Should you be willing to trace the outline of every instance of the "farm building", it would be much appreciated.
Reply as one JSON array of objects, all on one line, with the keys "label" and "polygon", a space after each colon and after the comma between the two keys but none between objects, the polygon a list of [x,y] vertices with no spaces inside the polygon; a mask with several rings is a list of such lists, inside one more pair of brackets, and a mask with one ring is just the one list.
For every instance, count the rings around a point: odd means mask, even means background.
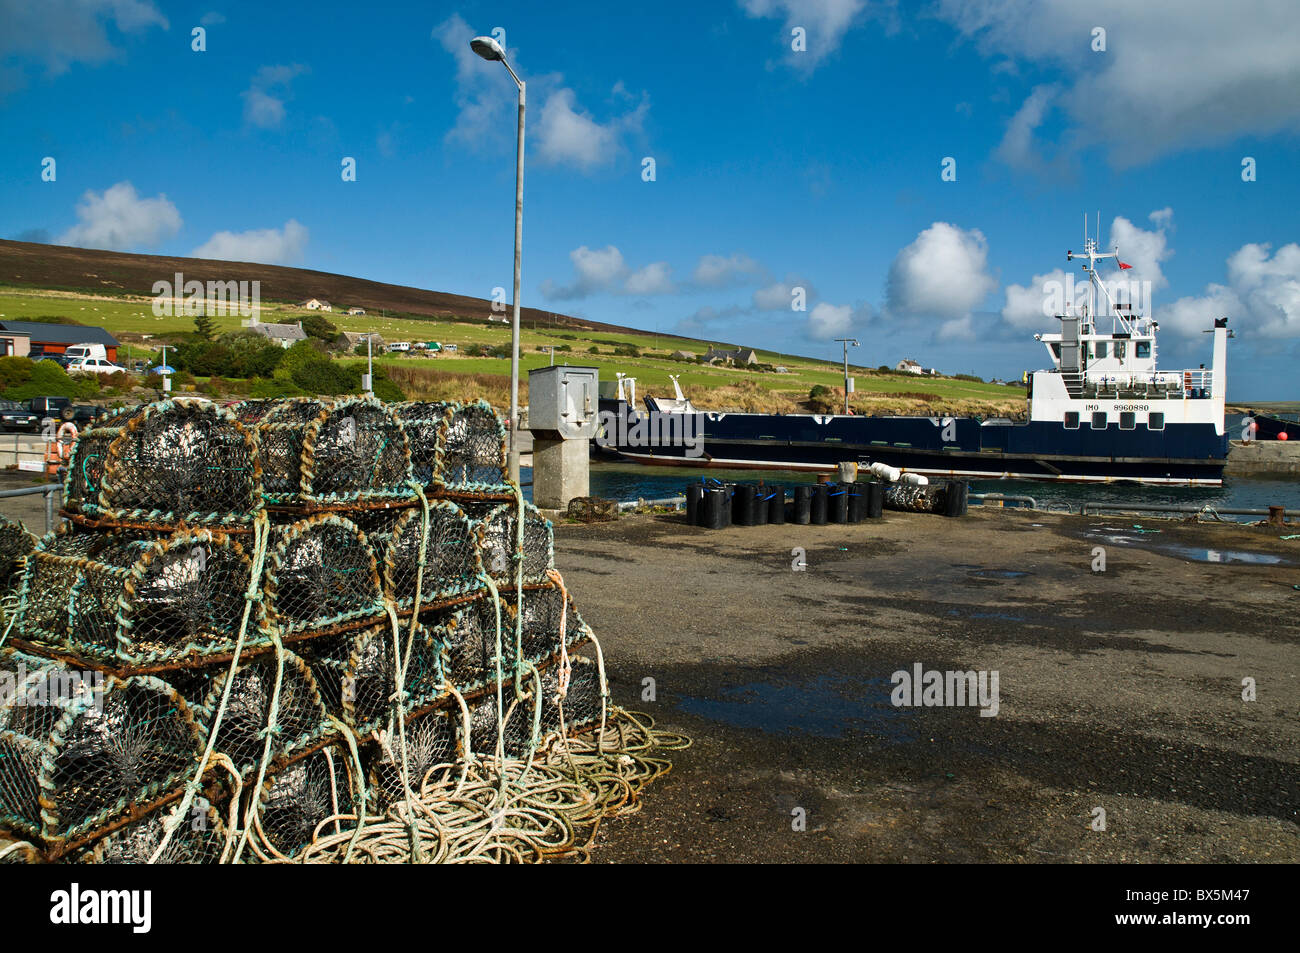
[{"label": "farm building", "polygon": [[0,323],[0,346],[7,354],[21,355],[26,354],[36,361],[42,357],[62,354],[68,346],[79,344],[100,344],[104,346],[109,360],[116,362],[119,341],[103,328],[85,326],[7,320]]},{"label": "farm building", "polygon": [[366,313],[364,309],[359,307],[352,307],[347,310],[347,315],[365,315]]},{"label": "farm building", "polygon": [[298,307],[310,310],[316,310],[332,312],[332,305],[327,301],[315,298],[310,298],[302,302],[298,303]]},{"label": "farm building", "polygon": [[251,322],[247,326],[252,331],[266,337],[283,348],[287,348],[298,342],[306,339],[307,335],[302,328],[301,323],[293,324],[286,324]]},{"label": "farm building", "polygon": [[348,350],[354,350],[358,345],[366,343],[368,337],[370,340],[372,349],[377,352],[382,352],[385,346],[383,338],[376,332],[352,332],[344,331],[340,335],[336,343]]},{"label": "farm building", "polygon": [[895,368],[896,371],[920,375],[924,374],[924,370],[919,363],[909,359],[899,361]]},{"label": "farm building", "polygon": [[709,348],[703,359],[707,363],[718,362],[744,365],[757,363],[756,351],[751,348],[723,349]]}]

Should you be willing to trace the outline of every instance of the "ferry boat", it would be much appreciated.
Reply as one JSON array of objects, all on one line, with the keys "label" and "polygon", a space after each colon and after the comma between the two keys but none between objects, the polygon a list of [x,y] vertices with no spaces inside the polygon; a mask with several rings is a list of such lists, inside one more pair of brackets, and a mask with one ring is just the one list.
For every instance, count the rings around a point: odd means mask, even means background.
[{"label": "ferry boat", "polygon": [[1225,423],[1227,317],[1213,320],[1210,366],[1171,371],[1157,370],[1157,323],[1150,317],[1134,317],[1131,305],[1117,304],[1096,270],[1099,261],[1118,257],[1118,250],[1100,253],[1095,239],[1085,238],[1083,253],[1067,252],[1067,260],[1082,260],[1091,291],[1063,308],[1057,331],[1034,335],[1047,351],[1052,367],[1028,374],[1027,419],[701,412],[693,406],[673,377],[673,399],[644,398],[644,409],[636,408],[635,379],[620,375],[614,393],[600,401],[601,427],[594,444],[598,452],[649,465],[832,472],[840,462],[853,461],[862,469],[876,462],[929,477],[1220,486],[1229,447]]}]

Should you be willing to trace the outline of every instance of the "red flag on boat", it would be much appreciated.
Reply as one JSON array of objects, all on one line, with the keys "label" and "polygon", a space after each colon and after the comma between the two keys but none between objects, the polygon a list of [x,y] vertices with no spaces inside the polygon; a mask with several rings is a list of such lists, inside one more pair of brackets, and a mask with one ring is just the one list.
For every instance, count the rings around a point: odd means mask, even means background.
[{"label": "red flag on boat", "polygon": [[1122,262],[1123,261],[1118,261],[1119,268],[1122,270],[1127,269],[1131,269],[1133,266],[1129,264]]}]

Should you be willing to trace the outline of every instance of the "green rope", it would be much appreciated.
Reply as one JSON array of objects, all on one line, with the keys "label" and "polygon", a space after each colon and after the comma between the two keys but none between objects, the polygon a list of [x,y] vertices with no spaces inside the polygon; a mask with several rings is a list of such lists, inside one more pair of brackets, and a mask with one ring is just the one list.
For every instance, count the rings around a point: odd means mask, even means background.
[{"label": "green rope", "polygon": [[188,812],[194,796],[200,786],[214,751],[220,726],[226,711],[243,647],[253,603],[260,598],[261,580],[270,532],[269,522],[264,512],[260,513],[254,527],[255,541],[248,589],[245,594],[245,604],[238,635],[221,701],[211,722],[207,744],[193,778],[185,787],[185,793],[175,812],[164,821],[164,834],[148,863],[156,863],[167,847],[176,829]]}]

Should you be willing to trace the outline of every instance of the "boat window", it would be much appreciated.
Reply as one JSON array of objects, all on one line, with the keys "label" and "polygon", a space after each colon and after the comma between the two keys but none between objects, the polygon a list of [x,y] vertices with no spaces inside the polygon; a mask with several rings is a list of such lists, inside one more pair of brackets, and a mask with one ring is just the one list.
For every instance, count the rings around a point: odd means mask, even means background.
[{"label": "boat window", "polygon": [[1150,412],[1148,420],[1148,428],[1151,430],[1163,430],[1165,426],[1165,414],[1162,412]]},{"label": "boat window", "polygon": [[1094,358],[1106,358],[1108,355],[1108,342],[1096,342],[1094,346]]},{"label": "boat window", "polygon": [[1114,356],[1118,359],[1124,359],[1126,352],[1126,344],[1122,341],[1116,341],[1114,349]]},{"label": "boat window", "polygon": [[1143,341],[1135,342],[1135,357],[1139,359],[1146,359],[1151,357],[1151,346],[1150,342]]},{"label": "boat window", "polygon": [[1093,412],[1091,420],[1091,425],[1093,429],[1106,429],[1108,421],[1106,412],[1099,411]]},{"label": "boat window", "polygon": [[1060,343],[1051,343],[1050,346],[1052,352],[1055,358],[1060,359],[1061,353],[1061,347]]},{"label": "boat window", "polygon": [[1078,429],[1080,424],[1080,417],[1079,412],[1074,411],[1064,413],[1064,427],[1067,429]]},{"label": "boat window", "polygon": [[1131,430],[1135,429],[1135,412],[1121,412],[1120,417],[1120,430]]}]

